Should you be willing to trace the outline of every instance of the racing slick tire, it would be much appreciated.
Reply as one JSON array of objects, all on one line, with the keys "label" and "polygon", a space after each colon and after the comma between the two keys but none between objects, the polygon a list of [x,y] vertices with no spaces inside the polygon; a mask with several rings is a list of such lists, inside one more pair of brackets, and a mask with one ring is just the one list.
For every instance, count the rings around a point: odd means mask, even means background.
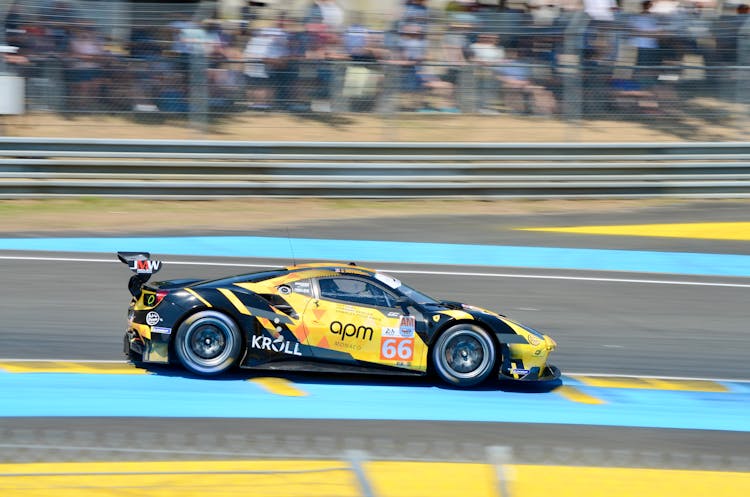
[{"label": "racing slick tire", "polygon": [[180,362],[187,370],[200,375],[217,375],[231,368],[239,358],[242,346],[242,338],[240,330],[234,321],[223,313],[212,311],[202,311],[188,317],[180,326],[175,337],[174,349]]},{"label": "racing slick tire", "polygon": [[476,385],[484,381],[493,371],[497,355],[496,347],[490,335],[483,329],[477,326],[469,324],[458,324],[448,329],[439,336],[432,349],[432,357],[434,369],[439,377],[448,384],[460,387],[468,387]]}]

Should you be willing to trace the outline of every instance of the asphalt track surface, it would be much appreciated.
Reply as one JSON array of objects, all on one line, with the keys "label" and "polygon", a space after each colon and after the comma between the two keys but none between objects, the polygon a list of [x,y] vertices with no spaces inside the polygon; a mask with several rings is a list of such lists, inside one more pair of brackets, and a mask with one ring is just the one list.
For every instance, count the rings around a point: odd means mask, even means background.
[{"label": "asphalt track surface", "polygon": [[[552,359],[562,370],[570,372],[750,379],[750,364],[747,360],[747,304],[750,300],[750,287],[708,286],[712,284],[750,284],[750,279],[565,271],[498,268],[429,266],[389,264],[388,268],[402,280],[437,297],[461,301],[496,310],[551,336],[560,344]],[[3,276],[3,316],[0,346],[3,358],[112,360],[122,358],[119,346],[125,324],[125,312],[130,295],[125,288],[129,274],[126,267],[103,254],[38,254],[42,257],[82,258],[86,261],[48,260],[0,260],[0,272]],[[249,267],[169,264],[168,258],[158,277],[166,279],[180,277],[212,278],[255,269]],[[192,259],[199,263],[277,265],[285,261],[227,260],[223,258]],[[429,272],[476,273],[484,276],[456,276]],[[610,281],[606,279],[647,281]]]},{"label": "asphalt track surface", "polygon": [[[750,278],[640,274],[629,273],[387,264],[402,280],[435,296],[462,301],[497,310],[552,336],[561,344],[552,361],[569,372],[749,379],[747,308],[750,298]],[[125,320],[127,269],[118,263],[0,259],[2,320],[0,324],[0,354],[3,358],[50,359],[120,359],[120,343]],[[292,237],[368,239],[676,251],[736,254],[749,254],[747,242],[553,234],[511,231],[513,226],[537,226],[716,221],[748,221],[747,203],[695,207],[662,208],[644,212],[579,216],[512,216],[500,218],[446,218],[438,216],[416,220],[375,220],[289,228]],[[220,423],[184,418],[178,422],[152,419],[152,424],[168,423],[171,430],[190,432],[251,429],[281,436],[299,431],[332,434],[340,438],[359,434],[413,440],[431,438],[456,442],[472,439],[483,445],[504,441],[514,446],[532,445],[651,450],[694,454],[705,453],[746,455],[750,434],[707,431],[483,423],[433,423],[337,421],[228,420]],[[169,265],[169,257],[160,277],[216,277],[250,269],[230,264],[288,264],[288,260],[221,259],[180,257],[180,261],[217,262],[230,265]],[[5,429],[48,427],[75,429],[76,422],[92,432],[114,432],[122,428],[122,420],[108,418],[99,420],[4,418],[0,424]],[[4,257],[28,256],[106,259],[102,254],[78,254],[3,252]],[[242,234],[276,236],[280,233],[256,231]],[[478,276],[433,273],[483,273]]]}]

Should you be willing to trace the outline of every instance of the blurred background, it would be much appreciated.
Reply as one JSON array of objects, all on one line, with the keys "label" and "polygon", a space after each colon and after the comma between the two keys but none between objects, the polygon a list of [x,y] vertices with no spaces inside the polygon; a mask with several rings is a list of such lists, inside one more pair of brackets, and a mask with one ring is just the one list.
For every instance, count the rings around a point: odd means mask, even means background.
[{"label": "blurred background", "polygon": [[[4,106],[4,136],[88,136],[132,138],[213,138],[262,140],[429,141],[598,141],[743,140],[748,126],[748,76],[747,5],[737,0],[674,1],[598,0],[428,0],[336,0],[148,2],[133,0],[3,0],[0,9]],[[8,75],[24,78],[25,91]]]},{"label": "blurred background", "polygon": [[[1,497],[226,495],[407,497],[472,496],[750,496],[750,364],[747,360],[747,305],[750,286],[750,8],[741,0],[266,0],[260,1],[0,0],[0,493]],[[121,355],[127,275],[111,253],[131,244],[165,257],[164,279],[192,276],[208,279],[330,255],[391,270],[427,293],[496,309],[549,334],[560,344],[553,360],[564,372],[562,383],[536,389],[504,385],[457,392],[430,379],[240,372],[218,379],[195,378],[179,368],[135,367]]]}]

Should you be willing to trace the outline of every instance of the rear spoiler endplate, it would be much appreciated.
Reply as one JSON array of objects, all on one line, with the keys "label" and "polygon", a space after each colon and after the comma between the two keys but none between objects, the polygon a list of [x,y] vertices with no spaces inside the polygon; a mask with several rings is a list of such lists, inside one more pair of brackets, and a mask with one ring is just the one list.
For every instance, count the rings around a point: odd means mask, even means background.
[{"label": "rear spoiler endplate", "polygon": [[142,286],[150,279],[151,275],[159,271],[163,265],[161,261],[150,259],[150,252],[117,252],[118,259],[129,267],[135,274],[130,279],[128,285],[128,289],[133,296],[137,298],[141,293]]}]

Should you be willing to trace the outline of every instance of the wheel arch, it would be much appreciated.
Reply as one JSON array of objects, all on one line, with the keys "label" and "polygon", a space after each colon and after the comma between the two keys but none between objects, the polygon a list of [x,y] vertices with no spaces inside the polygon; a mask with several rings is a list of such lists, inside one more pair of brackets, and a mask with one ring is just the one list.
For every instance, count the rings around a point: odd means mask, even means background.
[{"label": "wheel arch", "polygon": [[[175,344],[177,332],[184,322],[192,316],[201,312],[208,311],[218,312],[230,318],[240,331],[241,347],[241,355],[237,363],[241,362],[247,352],[247,333],[242,325],[242,321],[238,318],[237,313],[224,307],[207,306],[201,304],[191,308],[185,312],[175,321],[168,345],[168,357],[169,363],[179,362],[175,349]],[[257,323],[257,320],[253,320]]]},{"label": "wheel arch", "polygon": [[496,363],[492,368],[497,368],[502,362],[504,358],[504,344],[499,341],[496,335],[496,331],[487,323],[480,320],[463,318],[465,319],[453,319],[442,324],[439,328],[435,330],[430,339],[427,356],[427,369],[428,373],[434,373],[434,367],[432,350],[441,335],[454,326],[464,324],[474,325],[484,330],[489,335],[492,342],[496,349]]}]

